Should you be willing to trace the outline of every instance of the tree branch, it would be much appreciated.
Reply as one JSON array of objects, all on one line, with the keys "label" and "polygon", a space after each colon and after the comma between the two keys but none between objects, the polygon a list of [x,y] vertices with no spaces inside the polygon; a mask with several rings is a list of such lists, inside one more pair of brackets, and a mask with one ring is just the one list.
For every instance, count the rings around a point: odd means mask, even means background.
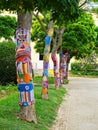
[{"label": "tree branch", "polygon": [[79,5],[79,9],[80,8],[87,3],[88,0],[86,0],[81,4]]},{"label": "tree branch", "polygon": [[57,43],[56,50],[58,50],[58,49],[62,44],[62,36],[64,32],[65,28],[61,28],[63,29],[59,29],[58,42]]},{"label": "tree branch", "polygon": [[46,16],[46,12],[43,12],[42,14],[44,18],[44,21],[48,27],[48,22],[45,16]]},{"label": "tree branch", "polygon": [[56,34],[56,36],[57,37],[53,38],[53,45],[54,43],[53,47],[52,52],[59,50],[58,49],[62,44],[62,36],[64,32],[65,28],[60,29],[60,28],[57,30],[55,30]]},{"label": "tree branch", "polygon": [[45,27],[39,17],[39,12],[35,13],[33,12],[32,14],[36,17],[42,28],[45,33],[47,34],[47,31]]}]

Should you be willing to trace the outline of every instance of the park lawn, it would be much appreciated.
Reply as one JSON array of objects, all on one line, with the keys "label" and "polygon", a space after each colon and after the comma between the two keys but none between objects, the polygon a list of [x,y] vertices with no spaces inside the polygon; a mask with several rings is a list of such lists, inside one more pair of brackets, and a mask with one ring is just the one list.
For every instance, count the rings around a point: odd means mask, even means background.
[{"label": "park lawn", "polygon": [[86,71],[88,72],[84,71],[77,71],[73,70],[69,72],[70,76],[74,77],[78,76],[79,77],[88,77],[91,78],[89,77],[94,78],[98,78],[98,71]]},{"label": "park lawn", "polygon": [[[34,79],[34,83],[42,83],[42,77],[40,76],[35,76]],[[48,80],[49,84],[54,84],[54,77],[50,77],[52,76],[48,77]]]},{"label": "park lawn", "polygon": [[[17,118],[19,113],[19,108],[20,110],[18,103],[18,98],[17,85],[16,87],[14,86],[15,89],[14,93],[13,93],[5,98],[1,98],[0,103],[0,130],[48,130],[49,128],[52,124],[55,119],[57,110],[59,106],[63,100],[63,97],[66,92],[65,88],[61,87],[60,90],[60,91],[55,90],[55,89],[54,85],[49,85],[48,94],[49,92],[49,99],[47,100],[42,100],[41,97],[41,84],[35,84],[34,92],[35,94],[35,102],[36,114],[38,123],[37,124],[31,123],[26,122],[21,120]],[[37,81],[35,78],[35,82]]]}]

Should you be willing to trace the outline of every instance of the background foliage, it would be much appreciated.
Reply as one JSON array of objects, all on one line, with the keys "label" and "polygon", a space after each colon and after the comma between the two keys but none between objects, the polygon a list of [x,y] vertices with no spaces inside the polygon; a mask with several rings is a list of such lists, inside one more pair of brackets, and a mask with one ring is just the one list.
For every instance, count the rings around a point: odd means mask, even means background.
[{"label": "background foliage", "polygon": [[0,42],[0,84],[6,84],[12,82],[16,83],[16,74],[15,59],[15,44],[12,42]]},{"label": "background foliage", "polygon": [[71,70],[74,71],[72,70],[79,71],[83,71],[87,72],[96,71],[97,73],[98,69],[98,56],[94,51],[91,55],[90,53],[90,56],[86,56],[85,58],[81,59],[77,62],[75,62],[71,63]]},{"label": "background foliage", "polygon": [[3,37],[6,39],[10,39],[11,36],[15,36],[14,35],[16,28],[17,24],[16,23],[16,18],[15,17],[5,16],[0,16],[0,38]]},{"label": "background foliage", "polygon": [[92,17],[89,13],[82,11],[81,12],[80,17],[79,17],[75,20],[76,21],[72,23],[72,22],[68,24],[68,26],[66,28],[63,38],[63,43],[62,48],[66,51],[70,53],[71,57],[75,56],[78,59],[82,57],[84,57],[88,55],[86,54],[91,54],[94,49],[96,39],[97,35],[95,29],[96,25],[95,27],[94,21]]},{"label": "background foliage", "polygon": [[98,55],[98,25],[95,30],[97,34],[97,36],[95,44],[95,50]]}]

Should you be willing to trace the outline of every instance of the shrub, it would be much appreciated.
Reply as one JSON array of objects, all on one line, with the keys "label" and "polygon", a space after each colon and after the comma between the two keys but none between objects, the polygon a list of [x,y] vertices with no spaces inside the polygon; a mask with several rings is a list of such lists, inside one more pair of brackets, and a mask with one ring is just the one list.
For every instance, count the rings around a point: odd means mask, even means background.
[{"label": "shrub", "polygon": [[4,85],[11,82],[16,83],[16,74],[15,59],[15,44],[12,42],[1,42],[0,45],[0,84],[3,84]]},{"label": "shrub", "polygon": [[82,64],[78,62],[75,62],[71,63],[71,70],[73,70],[80,71],[81,69]]},{"label": "shrub", "polygon": [[86,72],[91,71],[95,71],[97,68],[98,67],[94,64],[87,62],[89,63],[85,62],[86,63],[78,62],[75,62],[71,63],[71,70],[74,71],[72,70],[77,71],[85,71]]}]

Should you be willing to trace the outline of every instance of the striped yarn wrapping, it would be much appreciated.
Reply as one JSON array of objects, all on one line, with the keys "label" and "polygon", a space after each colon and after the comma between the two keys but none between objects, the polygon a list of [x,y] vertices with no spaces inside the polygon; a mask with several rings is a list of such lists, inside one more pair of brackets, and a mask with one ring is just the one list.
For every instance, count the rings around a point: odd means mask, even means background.
[{"label": "striped yarn wrapping", "polygon": [[19,95],[19,105],[25,106],[32,105],[30,104],[34,103],[34,88],[32,80],[32,70],[31,55],[30,40],[31,35],[30,34],[30,30],[24,29],[19,28],[18,30],[17,28],[16,35],[16,60],[17,76],[18,87]]},{"label": "striped yarn wrapping", "polygon": [[51,57],[53,61],[54,67],[54,82],[56,87],[59,88],[60,86],[60,81],[58,68],[58,64],[57,60],[56,55],[57,54],[53,53],[52,52]]}]

